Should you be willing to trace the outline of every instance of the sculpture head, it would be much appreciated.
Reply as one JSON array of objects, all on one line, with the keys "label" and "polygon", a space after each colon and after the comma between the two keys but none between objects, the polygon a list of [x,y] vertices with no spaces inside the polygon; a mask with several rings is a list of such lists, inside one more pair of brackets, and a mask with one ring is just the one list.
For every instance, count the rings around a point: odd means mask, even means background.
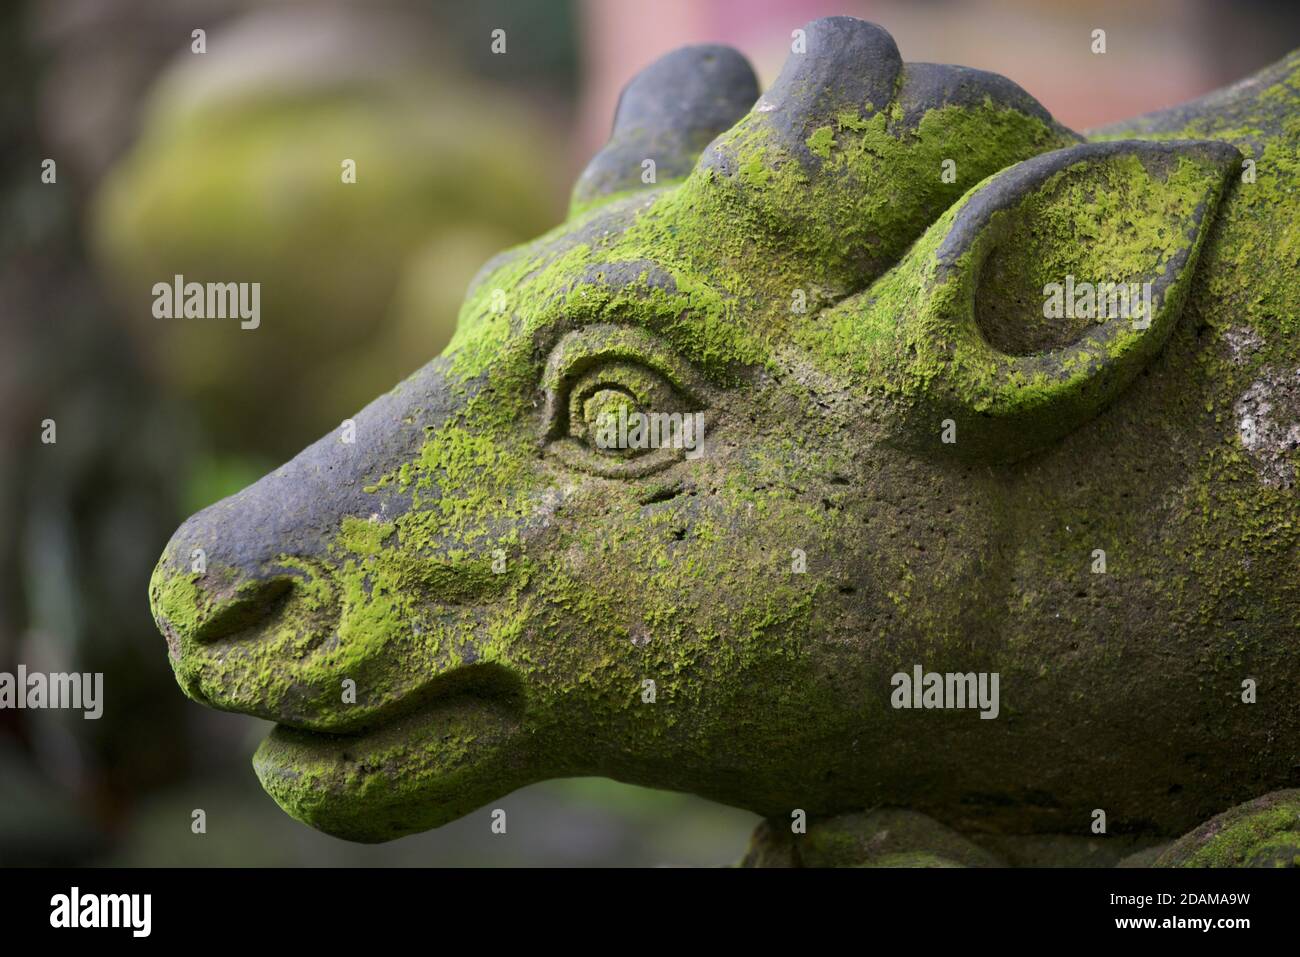
[{"label": "sculpture head", "polygon": [[[938,670],[1032,672],[1045,663],[1005,641],[1004,560],[1015,553],[1013,483],[1028,461],[1054,454],[1124,397],[1174,329],[1227,178],[1241,161],[1233,146],[1209,141],[1083,143],[1009,80],[965,68],[905,63],[881,28],[844,17],[813,22],[773,88],[760,98],[745,60],[725,47],[680,49],[642,72],[624,91],[610,142],[579,179],[569,220],[535,242],[492,260],[473,283],[446,352],[277,471],[186,521],[166,549],[150,590],[180,686],[196,701],[278,722],[254,760],[262,784],[289,813],[334,835],[376,841],[440,825],[531,781],[583,773],[698,793],[768,814],[861,807],[885,792],[898,804],[933,791],[933,776],[955,765],[945,741],[993,778],[1039,746],[1006,747],[1006,722],[933,722],[904,732],[889,707],[890,675],[919,661]],[[1150,286],[1147,314],[1102,320],[1045,317],[1043,287],[1066,279]],[[703,425],[637,446],[637,412]],[[1048,748],[1059,728],[1029,723]],[[620,415],[634,431],[610,446]]]}]

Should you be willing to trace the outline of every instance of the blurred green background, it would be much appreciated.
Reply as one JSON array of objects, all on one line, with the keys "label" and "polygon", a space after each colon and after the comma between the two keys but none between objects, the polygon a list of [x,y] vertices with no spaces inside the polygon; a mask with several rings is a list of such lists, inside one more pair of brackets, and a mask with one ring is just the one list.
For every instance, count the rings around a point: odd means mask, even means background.
[{"label": "blurred green background", "polygon": [[[558,224],[574,178],[607,133],[621,84],[660,54],[688,42],[730,42],[751,57],[765,85],[777,75],[793,29],[818,16],[844,12],[877,21],[893,33],[906,59],[960,63],[1006,73],[1077,130],[1172,104],[1240,78],[1282,55],[1300,23],[1300,7],[1281,2],[995,0],[902,2],[783,0],[478,0],[474,3],[109,0],[43,0],[0,7],[0,671],[104,671],[105,717],[91,722],[72,712],[0,710],[0,864],[257,865],[720,865],[739,859],[756,817],[702,800],[594,779],[545,782],[493,803],[508,812],[508,834],[492,835],[488,808],[437,831],[380,846],[357,846],[321,835],[285,817],[257,785],[248,760],[266,724],[189,704],[175,685],[146,603],[147,578],[166,540],[183,518],[274,468],[437,354],[448,339],[466,283],[489,256]],[[176,275],[262,282],[262,327],[154,320],[151,287]],[[1095,27],[1109,33],[1105,69],[1088,48]],[[341,160],[356,160],[357,185],[340,187]],[[40,444],[41,421],[57,421],[58,444]],[[56,183],[41,183],[41,162],[56,160]],[[208,832],[192,834],[191,813],[204,809]],[[506,53],[491,52],[492,30],[505,29]],[[192,30],[205,30],[205,53],[192,52]]]}]

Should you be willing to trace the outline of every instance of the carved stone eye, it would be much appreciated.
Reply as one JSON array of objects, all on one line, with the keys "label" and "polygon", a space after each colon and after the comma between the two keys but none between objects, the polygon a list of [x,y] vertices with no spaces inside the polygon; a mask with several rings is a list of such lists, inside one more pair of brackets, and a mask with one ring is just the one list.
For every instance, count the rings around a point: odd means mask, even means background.
[{"label": "carved stone eye", "polygon": [[642,329],[601,323],[568,333],[553,350],[542,381],[546,396],[542,444],[547,453],[575,469],[610,478],[640,478],[702,453],[709,388],[663,341]]},{"label": "carved stone eye", "polygon": [[630,358],[603,361],[584,371],[571,384],[564,404],[569,419],[550,448],[575,467],[610,477],[638,477],[671,465],[695,447],[702,431],[697,406],[661,373]]},{"label": "carved stone eye", "polygon": [[611,436],[616,438],[621,424],[626,432],[626,423],[639,413],[644,414],[646,410],[641,408],[635,396],[622,387],[600,387],[582,402],[582,432],[574,437],[584,440],[591,447],[609,454],[627,456],[637,450],[622,447],[617,441],[610,441]]}]

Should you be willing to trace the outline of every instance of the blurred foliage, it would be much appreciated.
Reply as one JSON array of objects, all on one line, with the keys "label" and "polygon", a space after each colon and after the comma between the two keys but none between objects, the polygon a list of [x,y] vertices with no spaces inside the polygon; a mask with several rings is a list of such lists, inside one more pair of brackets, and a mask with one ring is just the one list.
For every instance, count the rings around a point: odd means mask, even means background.
[{"label": "blurred foliage", "polygon": [[[184,704],[158,692],[172,680],[145,605],[147,575],[176,518],[175,490],[186,439],[182,425],[115,326],[86,261],[82,216],[87,190],[71,164],[44,143],[39,91],[45,57],[25,41],[20,7],[1,5],[0,30],[6,55],[0,61],[3,91],[0,214],[0,481],[0,670],[10,671],[21,663],[34,670],[104,672],[110,721],[86,721],[79,712],[0,710],[0,862],[76,862],[107,841],[122,809],[141,791],[167,786],[185,775],[187,746],[180,721]],[[59,156],[55,181],[42,182],[41,160]],[[46,421],[52,421],[57,442],[41,441]]]},{"label": "blurred foliage", "polygon": [[[740,860],[758,818],[748,812],[727,808],[696,797],[629,786],[598,777],[550,781],[517,791],[447,826],[382,845],[357,845],[328,837],[286,817],[260,789],[250,774],[196,783],[141,804],[119,849],[96,861],[103,864],[169,866],[537,866],[727,866]],[[207,833],[194,834],[190,828],[192,809],[202,807],[206,816]],[[491,833],[492,809],[506,811],[506,834]]]},{"label": "blurred foliage", "polygon": [[[210,36],[205,56],[183,54],[158,82],[133,151],[107,178],[94,212],[95,238],[104,270],[122,305],[122,314],[169,390],[193,403],[218,447],[287,457],[439,352],[449,337],[467,281],[490,255],[542,232],[559,219],[564,191],[558,179],[561,150],[548,126],[510,97],[467,78],[410,30],[384,33],[371,21],[340,12],[333,26],[305,32],[283,11],[272,11]],[[179,274],[192,282],[261,282],[261,327],[243,331],[235,321],[159,320],[152,316],[152,286]],[[411,256],[418,256],[417,307],[392,308]],[[341,182],[343,160],[356,162],[356,184]]]},{"label": "blurred foliage", "polygon": [[206,451],[196,456],[189,468],[181,494],[182,510],[187,514],[191,514],[246,487],[270,471],[277,464],[266,457],[235,452],[223,454]]}]

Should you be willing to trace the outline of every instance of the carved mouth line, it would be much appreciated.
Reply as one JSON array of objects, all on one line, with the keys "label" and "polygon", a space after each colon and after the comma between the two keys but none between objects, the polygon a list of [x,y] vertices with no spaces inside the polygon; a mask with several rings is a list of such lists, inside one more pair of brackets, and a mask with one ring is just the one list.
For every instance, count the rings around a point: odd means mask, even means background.
[{"label": "carved mouth line", "polygon": [[418,689],[367,714],[353,724],[327,729],[305,723],[281,721],[277,726],[301,735],[317,736],[322,739],[343,742],[362,738],[388,728],[404,720],[430,713],[454,699],[475,699],[504,711],[511,720],[517,721],[522,717],[524,709],[524,688],[519,676],[507,667],[492,663],[477,663],[458,667],[435,678]]}]

